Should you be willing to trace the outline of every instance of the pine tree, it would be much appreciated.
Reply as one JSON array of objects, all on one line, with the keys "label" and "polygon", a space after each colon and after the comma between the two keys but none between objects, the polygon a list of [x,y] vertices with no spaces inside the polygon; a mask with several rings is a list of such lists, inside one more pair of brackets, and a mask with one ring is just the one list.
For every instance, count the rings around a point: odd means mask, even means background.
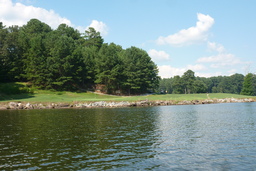
[{"label": "pine tree", "polygon": [[244,79],[243,86],[241,93],[243,95],[255,95],[254,87],[253,82],[254,75],[252,73],[248,73],[245,77]]}]

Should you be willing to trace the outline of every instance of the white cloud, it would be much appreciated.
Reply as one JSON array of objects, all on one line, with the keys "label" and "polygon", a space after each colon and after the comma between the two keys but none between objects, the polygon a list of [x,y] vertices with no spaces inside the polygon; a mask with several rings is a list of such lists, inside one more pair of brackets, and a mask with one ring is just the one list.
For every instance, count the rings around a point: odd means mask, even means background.
[{"label": "white cloud", "polygon": [[207,57],[203,57],[198,59],[197,62],[202,63],[211,63],[210,67],[213,68],[225,68],[229,66],[233,66],[237,65],[248,64],[248,62],[241,61],[239,58],[235,57],[235,55],[228,53],[219,53],[219,54]]},{"label": "white cloud", "polygon": [[[194,65],[189,65],[183,68],[176,68],[169,65],[166,65],[158,66],[159,72],[159,76],[161,76],[161,78],[169,78],[173,77],[177,75],[182,76],[184,73],[185,72],[190,69],[193,71],[198,71],[205,70],[206,68],[205,66],[198,64]],[[198,73],[195,75],[200,76],[200,74]]]},{"label": "white cloud", "polygon": [[5,26],[17,25],[21,26],[27,23],[30,19],[35,18],[39,19],[41,21],[46,23],[52,27],[57,28],[59,24],[64,23],[71,26],[71,21],[65,18],[60,16],[52,10],[47,10],[42,8],[31,6],[27,6],[21,3],[14,3],[10,0],[0,0],[0,20]]},{"label": "white cloud", "polygon": [[201,77],[206,77],[207,78],[215,76],[219,76],[223,75],[222,72],[218,72],[208,73],[203,73],[195,72],[195,75]]},{"label": "white cloud", "polygon": [[25,3],[30,4],[34,2],[36,0],[16,0],[21,3]]},{"label": "white cloud", "polygon": [[188,64],[187,69],[190,69],[194,71],[199,71],[207,69],[204,65],[198,64],[194,65],[189,65]]},{"label": "white cloud", "polygon": [[108,33],[108,28],[106,24],[100,21],[94,20],[92,20],[91,24],[86,28],[91,27],[93,27],[96,31],[100,32],[102,36],[106,36]]},{"label": "white cloud", "polygon": [[[247,64],[250,62],[242,61],[237,57],[233,54],[229,53],[227,53],[223,45],[213,42],[208,42],[208,49],[212,51],[213,51],[218,53],[215,55],[210,56],[206,57],[199,58],[197,61],[199,63],[210,63],[210,67],[213,68],[217,68],[228,69],[228,67],[233,67],[237,65],[242,65]],[[233,69],[232,71],[234,71]],[[231,71],[230,73],[232,73]]]},{"label": "white cloud", "polygon": [[180,46],[197,43],[199,42],[206,41],[208,37],[208,32],[214,23],[214,19],[210,16],[199,13],[197,15],[198,20],[196,24],[196,26],[181,30],[179,32],[172,35],[170,35],[166,37],[162,37],[162,36],[158,38],[157,43],[161,45],[166,44],[168,44],[176,46]]},{"label": "white cloud", "polygon": [[158,51],[154,49],[150,49],[148,52],[149,56],[151,57],[153,61],[165,61],[170,60],[170,55],[165,52],[166,51]]},{"label": "white cloud", "polygon": [[88,27],[82,26],[76,26],[71,23],[71,21],[64,17],[62,17],[54,11],[52,10],[48,10],[30,5],[25,5],[19,2],[27,3],[32,2],[29,0],[20,0],[16,3],[13,3],[12,0],[0,0],[0,20],[4,25],[9,26],[16,25],[21,26],[26,24],[30,19],[35,18],[47,24],[51,27],[55,29],[61,24],[63,23],[68,25],[77,29],[82,33],[84,33],[87,28],[90,27],[93,27],[103,35],[107,35],[107,25],[104,23],[100,21],[94,20],[93,19],[91,23]]},{"label": "white cloud", "polygon": [[230,54],[220,54],[216,55],[207,57],[203,57],[198,59],[197,62],[202,63],[220,63],[224,62],[224,63],[228,62],[232,62],[233,59],[235,59],[234,55]]},{"label": "white cloud", "polygon": [[214,51],[216,51],[220,53],[224,53],[225,51],[225,49],[223,45],[215,43],[216,42],[208,42],[207,45],[209,50]]},{"label": "white cloud", "polygon": [[158,66],[159,72],[159,76],[160,74],[161,78],[170,78],[177,75],[181,75],[179,76],[183,75],[183,74],[186,70],[186,68],[176,68],[172,67],[169,65],[161,65],[163,66]]},{"label": "white cloud", "polygon": [[238,72],[237,71],[236,69],[232,69],[227,72],[231,75],[232,75]]}]

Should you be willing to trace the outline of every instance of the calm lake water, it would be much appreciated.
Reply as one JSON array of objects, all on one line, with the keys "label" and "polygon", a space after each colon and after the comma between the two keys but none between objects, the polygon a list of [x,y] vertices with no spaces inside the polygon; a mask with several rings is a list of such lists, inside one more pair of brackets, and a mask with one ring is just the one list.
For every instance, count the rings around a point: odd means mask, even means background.
[{"label": "calm lake water", "polygon": [[176,106],[168,106],[137,108],[93,109],[22,110],[12,110],[0,111],[0,170],[121,170],[256,170],[256,103],[231,103],[229,104],[194,105]]}]

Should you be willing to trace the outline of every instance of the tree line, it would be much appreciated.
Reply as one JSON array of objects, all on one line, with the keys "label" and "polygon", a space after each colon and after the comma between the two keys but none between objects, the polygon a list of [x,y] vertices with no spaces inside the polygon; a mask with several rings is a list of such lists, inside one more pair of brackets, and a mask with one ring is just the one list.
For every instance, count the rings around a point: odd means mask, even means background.
[{"label": "tree line", "polygon": [[53,30],[50,26],[36,19],[31,19],[27,24],[21,27],[15,26],[5,27],[0,21],[0,82],[13,82],[17,81],[28,82],[33,86],[43,89],[66,90],[84,90],[95,89],[96,85],[101,85],[106,93],[114,93],[118,92],[124,94],[140,94],[157,88],[159,83],[158,70],[156,65],[151,59],[147,52],[136,47],[132,47],[125,49],[114,43],[105,43],[99,32],[90,27],[82,34],[77,30],[65,24],[60,24],[57,29]]},{"label": "tree line", "polygon": [[237,74],[237,73],[230,76],[216,76],[207,78],[203,77],[196,77],[194,72],[192,70],[188,70],[181,76],[175,76],[171,78],[165,78],[160,80],[159,86],[159,90],[158,90],[160,93],[177,94],[203,93],[227,93],[247,95],[256,95],[256,75],[251,73],[249,73],[245,76],[242,74]]}]

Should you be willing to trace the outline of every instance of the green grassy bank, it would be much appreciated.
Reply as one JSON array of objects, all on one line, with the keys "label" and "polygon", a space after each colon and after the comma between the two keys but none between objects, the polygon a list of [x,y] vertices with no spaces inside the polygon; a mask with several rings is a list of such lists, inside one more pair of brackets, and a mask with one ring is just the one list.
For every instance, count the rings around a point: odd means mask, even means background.
[{"label": "green grassy bank", "polygon": [[[146,100],[153,101],[164,100],[162,101],[168,100],[172,100],[179,101],[188,100],[188,101],[195,100],[214,99],[235,98],[242,99],[247,98],[251,98],[256,99],[256,96],[248,96],[233,94],[220,93],[204,94],[167,94],[155,95],[133,96],[120,96],[106,95],[98,94],[90,92],[86,92],[81,93],[73,92],[62,91],[62,92],[46,90],[39,90],[35,88],[31,88],[27,87],[25,83],[17,83],[13,84],[8,84],[4,86],[0,83],[0,103],[4,103],[12,101],[28,102],[32,103],[47,102],[68,102],[66,103],[75,102],[98,101],[137,101]],[[15,91],[15,94],[11,93]]]}]

